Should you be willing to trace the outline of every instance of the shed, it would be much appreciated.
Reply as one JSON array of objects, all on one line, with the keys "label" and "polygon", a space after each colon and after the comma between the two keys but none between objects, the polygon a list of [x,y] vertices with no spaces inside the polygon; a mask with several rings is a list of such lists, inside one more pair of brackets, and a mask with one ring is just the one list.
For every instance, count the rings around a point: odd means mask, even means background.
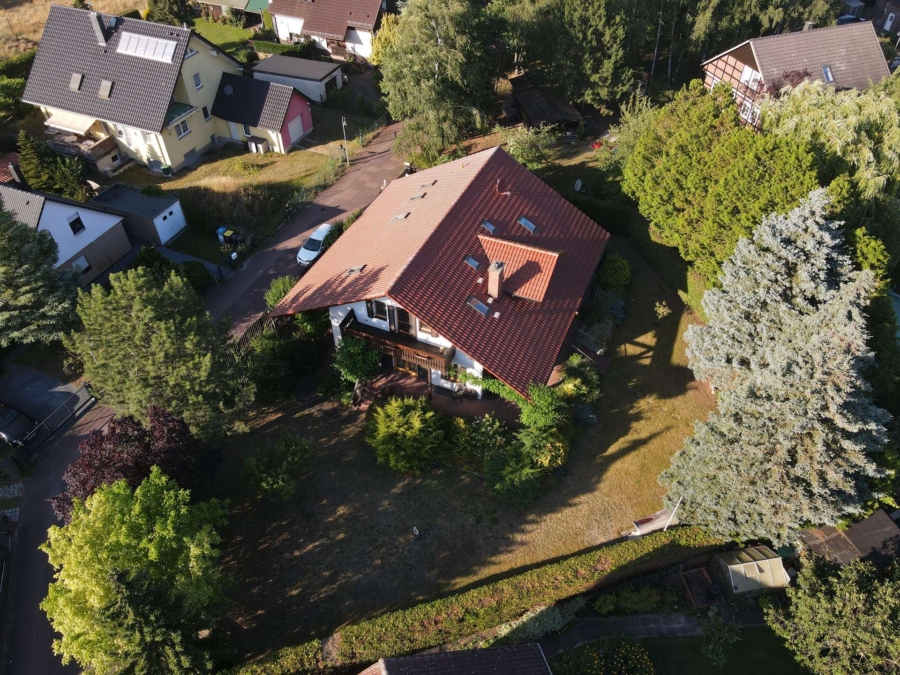
[{"label": "shed", "polygon": [[514,95],[520,109],[524,122],[529,126],[535,126],[546,125],[562,131],[574,131],[583,121],[581,114],[558,93],[535,85],[527,73],[510,79]]},{"label": "shed", "polygon": [[342,88],[342,77],[339,64],[330,62],[298,58],[281,55],[274,55],[259,62],[253,69],[253,75],[255,79],[291,86],[314,102],[325,102],[328,91]]},{"label": "shed", "polygon": [[165,245],[181,232],[186,226],[186,221],[179,198],[169,196],[157,197],[144,194],[136,188],[118,182],[104,190],[91,201],[91,205],[104,211],[124,216],[123,224],[126,232],[130,237],[158,245]]},{"label": "shed", "polygon": [[788,585],[789,579],[780,557],[767,546],[757,546],[716,554],[710,564],[710,570],[714,578],[719,584],[724,595],[729,599],[743,594],[781,589]]}]

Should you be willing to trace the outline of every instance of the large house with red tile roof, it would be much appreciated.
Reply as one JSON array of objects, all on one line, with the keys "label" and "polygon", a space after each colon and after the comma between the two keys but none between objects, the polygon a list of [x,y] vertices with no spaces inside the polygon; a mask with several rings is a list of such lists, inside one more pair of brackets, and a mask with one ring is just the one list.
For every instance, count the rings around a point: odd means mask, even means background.
[{"label": "large house with red tile roof", "polygon": [[498,147],[393,181],[294,287],[272,314],[279,317],[328,307],[336,343],[346,335],[362,338],[395,368],[412,372],[433,386],[453,388],[456,369],[478,376],[494,376],[525,396],[530,383],[552,383],[565,356],[573,325],[609,238],[608,233]]}]

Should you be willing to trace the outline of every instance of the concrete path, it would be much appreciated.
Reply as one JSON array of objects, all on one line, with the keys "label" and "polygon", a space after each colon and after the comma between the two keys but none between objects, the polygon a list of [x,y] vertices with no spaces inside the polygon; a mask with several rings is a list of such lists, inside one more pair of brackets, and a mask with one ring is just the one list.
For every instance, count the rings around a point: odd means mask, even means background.
[{"label": "concrete path", "polygon": [[702,624],[699,618],[680,614],[652,614],[646,615],[619,617],[587,617],[576,622],[572,627],[560,634],[547,637],[540,642],[547,659],[582,644],[601,638],[620,635],[635,639],[655,637],[676,637],[699,636],[703,634]]},{"label": "concrete path", "polygon": [[403,171],[402,161],[392,153],[391,148],[401,125],[396,123],[382,130],[370,144],[354,157],[350,170],[333,185],[322,193],[270,241],[266,248],[252,256],[225,285],[212,291],[205,305],[217,320],[227,314],[231,317],[232,332],[240,333],[265,310],[263,295],[273,278],[285,275],[300,275],[301,270],[296,261],[296,254],[311,232],[320,224],[338,219],[371,203],[380,193],[382,183],[397,178]]}]

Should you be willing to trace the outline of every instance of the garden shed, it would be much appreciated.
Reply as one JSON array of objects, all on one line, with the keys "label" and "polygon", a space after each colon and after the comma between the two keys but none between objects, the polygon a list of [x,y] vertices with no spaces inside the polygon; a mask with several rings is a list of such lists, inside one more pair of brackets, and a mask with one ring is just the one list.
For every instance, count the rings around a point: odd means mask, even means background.
[{"label": "garden shed", "polygon": [[781,558],[767,546],[757,546],[716,554],[710,564],[710,571],[727,599],[744,594],[781,589],[788,585],[789,579]]},{"label": "garden shed", "polygon": [[260,61],[253,69],[253,75],[255,79],[291,86],[314,102],[323,103],[329,91],[342,88],[342,75],[339,63],[320,61],[280,55],[275,55]]}]

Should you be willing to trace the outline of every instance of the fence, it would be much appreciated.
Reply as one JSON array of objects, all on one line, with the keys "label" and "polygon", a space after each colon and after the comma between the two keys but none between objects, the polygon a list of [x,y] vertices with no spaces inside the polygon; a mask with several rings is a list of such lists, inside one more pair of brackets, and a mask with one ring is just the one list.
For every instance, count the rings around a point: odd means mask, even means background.
[{"label": "fence", "polygon": [[231,343],[231,349],[228,356],[235,363],[249,347],[251,341],[264,332],[266,328],[274,326],[274,319],[269,318],[270,311],[266,310],[263,314],[258,317],[243,333],[242,335]]},{"label": "fence", "polygon": [[71,418],[81,413],[86,406],[96,399],[86,383],[69,397],[66,401],[35,427],[25,438],[23,442],[23,447],[17,448],[18,459],[29,461],[34,459],[36,449],[51,436],[54,432]]},{"label": "fence", "polygon": [[358,140],[361,147],[365,147],[372,141],[379,131],[390,122],[388,113],[382,113],[372,124],[365,128],[359,130],[358,135]]}]

